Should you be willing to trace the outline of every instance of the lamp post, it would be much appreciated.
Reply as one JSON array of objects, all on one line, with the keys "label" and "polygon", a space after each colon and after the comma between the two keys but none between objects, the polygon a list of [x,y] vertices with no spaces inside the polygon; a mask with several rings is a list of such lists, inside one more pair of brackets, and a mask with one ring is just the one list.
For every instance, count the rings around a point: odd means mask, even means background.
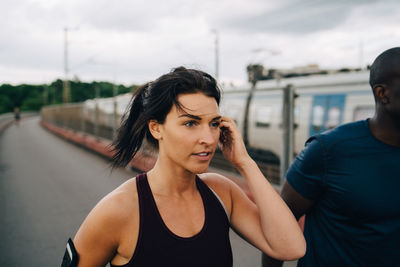
[{"label": "lamp post", "polygon": [[68,36],[68,31],[71,30],[76,30],[79,28],[77,27],[70,29],[67,27],[65,27],[64,30],[64,72],[63,91],[63,102],[65,103],[69,103],[71,100],[70,86],[68,74],[69,74],[68,55],[69,57],[68,50],[69,43]]},{"label": "lamp post", "polygon": [[70,86],[68,76],[69,69],[68,66],[68,29],[66,26],[64,29],[64,73],[63,92],[63,102],[65,103],[69,103],[70,101]]},{"label": "lamp post", "polygon": [[216,29],[212,29],[212,33],[216,34],[215,35],[215,78],[218,82],[219,76],[219,35],[217,30]]}]

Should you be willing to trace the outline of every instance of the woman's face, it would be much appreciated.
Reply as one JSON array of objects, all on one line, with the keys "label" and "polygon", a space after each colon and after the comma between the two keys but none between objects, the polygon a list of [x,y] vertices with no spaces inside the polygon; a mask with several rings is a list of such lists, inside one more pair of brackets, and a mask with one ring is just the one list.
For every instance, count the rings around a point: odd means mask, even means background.
[{"label": "woman's face", "polygon": [[219,126],[221,118],[216,100],[201,93],[195,93],[191,94],[182,94],[177,97],[177,101],[181,104],[182,110],[173,105],[171,110],[167,115],[164,123],[159,125],[160,138],[158,139],[160,160],[168,164],[170,168],[196,174],[201,173],[206,171],[218,144],[220,134],[220,130]]}]

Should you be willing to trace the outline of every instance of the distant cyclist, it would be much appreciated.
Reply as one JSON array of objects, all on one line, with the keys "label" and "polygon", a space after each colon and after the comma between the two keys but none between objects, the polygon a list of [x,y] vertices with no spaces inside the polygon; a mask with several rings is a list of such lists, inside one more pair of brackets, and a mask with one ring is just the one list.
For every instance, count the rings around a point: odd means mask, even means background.
[{"label": "distant cyclist", "polygon": [[20,110],[18,106],[17,106],[15,107],[14,108],[14,123],[17,125],[19,125],[20,119],[21,119]]}]

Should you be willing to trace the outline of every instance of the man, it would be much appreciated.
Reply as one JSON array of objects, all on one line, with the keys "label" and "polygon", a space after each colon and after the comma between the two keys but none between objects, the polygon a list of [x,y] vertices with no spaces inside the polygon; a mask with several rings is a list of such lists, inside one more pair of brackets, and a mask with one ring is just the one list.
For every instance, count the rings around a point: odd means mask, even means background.
[{"label": "man", "polygon": [[[346,124],[329,131],[311,137],[306,143],[305,149],[299,154],[287,173],[287,180],[280,194],[293,212],[297,219],[306,214],[304,234],[307,242],[307,251],[305,256],[298,261],[298,266],[400,266],[400,98],[400,46],[384,51],[376,58],[370,69],[370,81],[376,104],[374,117],[370,119]],[[274,266],[274,261],[263,255],[263,266]]]}]

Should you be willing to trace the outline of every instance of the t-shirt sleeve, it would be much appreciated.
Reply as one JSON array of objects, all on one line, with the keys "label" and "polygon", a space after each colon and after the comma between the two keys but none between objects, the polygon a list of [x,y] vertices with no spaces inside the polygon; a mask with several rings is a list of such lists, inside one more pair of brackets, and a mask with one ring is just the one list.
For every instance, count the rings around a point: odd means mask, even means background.
[{"label": "t-shirt sleeve", "polygon": [[326,167],[325,160],[326,156],[320,140],[314,136],[307,140],[305,148],[301,152],[296,158],[292,165],[289,168],[286,175],[288,183],[299,193],[306,198],[313,200],[316,200],[320,195],[324,187],[324,180],[326,172]]}]

